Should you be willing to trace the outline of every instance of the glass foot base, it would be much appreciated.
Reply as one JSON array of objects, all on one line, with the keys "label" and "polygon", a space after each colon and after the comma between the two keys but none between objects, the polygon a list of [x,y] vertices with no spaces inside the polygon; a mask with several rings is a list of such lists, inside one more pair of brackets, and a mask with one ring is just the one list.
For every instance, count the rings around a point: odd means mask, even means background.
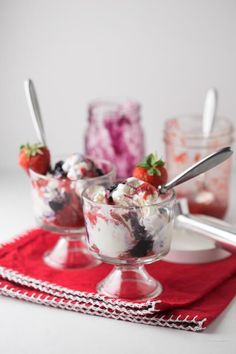
[{"label": "glass foot base", "polygon": [[58,269],[69,269],[88,268],[97,266],[100,262],[93,257],[90,253],[84,240],[84,236],[80,235],[74,235],[72,236],[61,236],[54,248],[48,252],[44,256],[44,262],[49,266]]},{"label": "glass foot base", "polygon": [[149,275],[143,266],[132,267],[126,266],[116,266],[108,276],[102,281],[97,285],[97,290],[100,294],[111,297],[125,300],[136,301],[141,301],[156,297],[161,294],[163,289],[161,284],[156,280]]}]

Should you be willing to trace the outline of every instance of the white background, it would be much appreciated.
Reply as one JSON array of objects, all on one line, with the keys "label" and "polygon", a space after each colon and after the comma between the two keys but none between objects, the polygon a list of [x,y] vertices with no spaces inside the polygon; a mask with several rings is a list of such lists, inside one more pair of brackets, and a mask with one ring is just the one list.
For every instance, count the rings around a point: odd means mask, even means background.
[{"label": "white background", "polygon": [[83,150],[83,134],[86,123],[86,108],[89,101],[97,97],[108,97],[127,96],[139,100],[143,105],[143,122],[145,126],[148,150],[163,152],[162,133],[163,122],[168,116],[188,112],[201,112],[206,90],[212,86],[216,86],[220,93],[219,112],[236,120],[236,106],[235,102],[236,82],[236,0],[57,0],[0,0],[0,128],[1,136],[0,163],[2,167],[16,167],[18,147],[26,141],[34,142],[36,138],[30,120],[23,89],[23,79],[30,77],[34,80],[39,97],[49,143],[54,154]]},{"label": "white background", "polygon": [[[0,177],[0,227],[0,243],[34,225],[32,206],[27,178],[17,167],[18,146],[26,141],[34,142],[36,138],[30,120],[23,89],[23,79],[30,77],[34,80],[39,97],[49,144],[55,154],[83,150],[83,134],[86,123],[86,105],[92,98],[127,96],[138,99],[143,105],[143,122],[145,126],[148,149],[163,152],[162,131],[164,120],[171,115],[189,112],[201,112],[205,94],[209,87],[216,86],[220,94],[219,113],[226,115],[236,122],[236,106],[235,102],[236,82],[236,1],[232,0],[155,0],[14,0],[0,0],[0,167],[2,171]],[[4,354],[18,354],[115,353],[172,353],[233,354],[235,350],[235,302],[202,334],[189,333],[165,328],[157,328],[104,319],[49,308],[0,297],[0,352]],[[235,223],[235,198],[227,219]]]}]

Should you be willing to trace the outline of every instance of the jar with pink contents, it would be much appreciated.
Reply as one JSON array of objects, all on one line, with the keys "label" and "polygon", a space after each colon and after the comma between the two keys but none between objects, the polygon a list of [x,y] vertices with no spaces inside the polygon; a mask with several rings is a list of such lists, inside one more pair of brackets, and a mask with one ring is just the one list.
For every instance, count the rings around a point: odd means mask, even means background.
[{"label": "jar with pink contents", "polygon": [[132,171],[134,167],[144,156],[144,135],[142,127],[140,123],[140,106],[137,102],[126,100],[118,102],[106,101],[96,101],[90,104],[88,110],[88,125],[85,134],[85,148],[86,154],[96,158],[104,158],[112,162],[117,167],[117,178],[124,178],[132,175]]},{"label": "jar with pink contents", "polygon": [[[189,115],[180,117],[173,118],[166,121],[164,132],[164,138],[166,150],[166,156],[169,180],[205,156],[214,152],[223,147],[232,145],[234,131],[232,123],[226,118],[216,116],[216,120],[213,131],[208,138],[204,138],[202,132],[202,119],[201,115]],[[222,164],[202,175],[177,187],[176,192],[178,198],[184,197],[188,199],[189,208],[191,213],[198,214],[204,214],[220,218],[224,217],[228,208],[229,200],[229,194],[232,158]]]}]

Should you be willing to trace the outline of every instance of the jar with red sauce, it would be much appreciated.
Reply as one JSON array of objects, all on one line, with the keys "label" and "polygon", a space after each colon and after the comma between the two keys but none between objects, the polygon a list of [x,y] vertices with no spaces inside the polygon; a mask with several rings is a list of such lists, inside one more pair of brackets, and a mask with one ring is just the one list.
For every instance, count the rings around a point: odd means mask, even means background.
[{"label": "jar with red sauce", "polygon": [[106,100],[99,100],[91,103],[88,109],[88,123],[85,135],[85,150],[86,154],[95,158],[102,158],[112,162],[116,166],[118,178],[125,178],[131,176],[133,169],[138,162],[143,159],[144,153],[144,133],[141,125],[140,104],[134,101],[128,100],[118,100],[114,101]]},{"label": "jar with red sauce", "polygon": [[[166,153],[166,157],[169,179],[173,178],[182,171],[206,156],[225,146],[231,146],[233,142],[234,129],[232,124],[229,119],[222,117],[216,117],[214,128],[211,134],[208,138],[203,138],[202,127],[202,115],[187,115],[179,117],[173,118],[166,121],[164,131],[164,137]],[[230,192],[230,180],[232,169],[232,159],[229,159],[220,165],[209,171],[177,187],[176,192],[178,198],[187,198],[189,206],[190,212],[194,214],[204,214],[220,218],[224,218],[228,208]]]}]

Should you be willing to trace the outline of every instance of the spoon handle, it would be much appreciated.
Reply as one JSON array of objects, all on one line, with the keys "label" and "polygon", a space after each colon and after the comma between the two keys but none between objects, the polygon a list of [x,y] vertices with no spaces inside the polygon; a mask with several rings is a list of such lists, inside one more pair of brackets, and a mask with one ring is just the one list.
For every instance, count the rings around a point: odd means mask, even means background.
[{"label": "spoon handle", "polygon": [[26,79],[24,83],[25,92],[26,98],[30,113],[31,117],[36,133],[37,137],[42,144],[46,146],[46,139],[45,132],[42,119],[38,101],[35,89],[33,83],[34,82],[30,79]]},{"label": "spoon handle", "polygon": [[166,184],[159,187],[159,191],[160,193],[164,193],[170,189],[195,177],[211,169],[221,163],[227,159],[231,156],[233,152],[230,147],[226,147],[221,149],[214,153],[207,156],[192,166],[190,167]]},{"label": "spoon handle", "polygon": [[215,118],[217,106],[217,93],[216,89],[213,88],[208,90],[205,101],[204,105],[203,116],[203,122],[202,129],[203,137],[207,139],[210,135],[213,129]]}]

